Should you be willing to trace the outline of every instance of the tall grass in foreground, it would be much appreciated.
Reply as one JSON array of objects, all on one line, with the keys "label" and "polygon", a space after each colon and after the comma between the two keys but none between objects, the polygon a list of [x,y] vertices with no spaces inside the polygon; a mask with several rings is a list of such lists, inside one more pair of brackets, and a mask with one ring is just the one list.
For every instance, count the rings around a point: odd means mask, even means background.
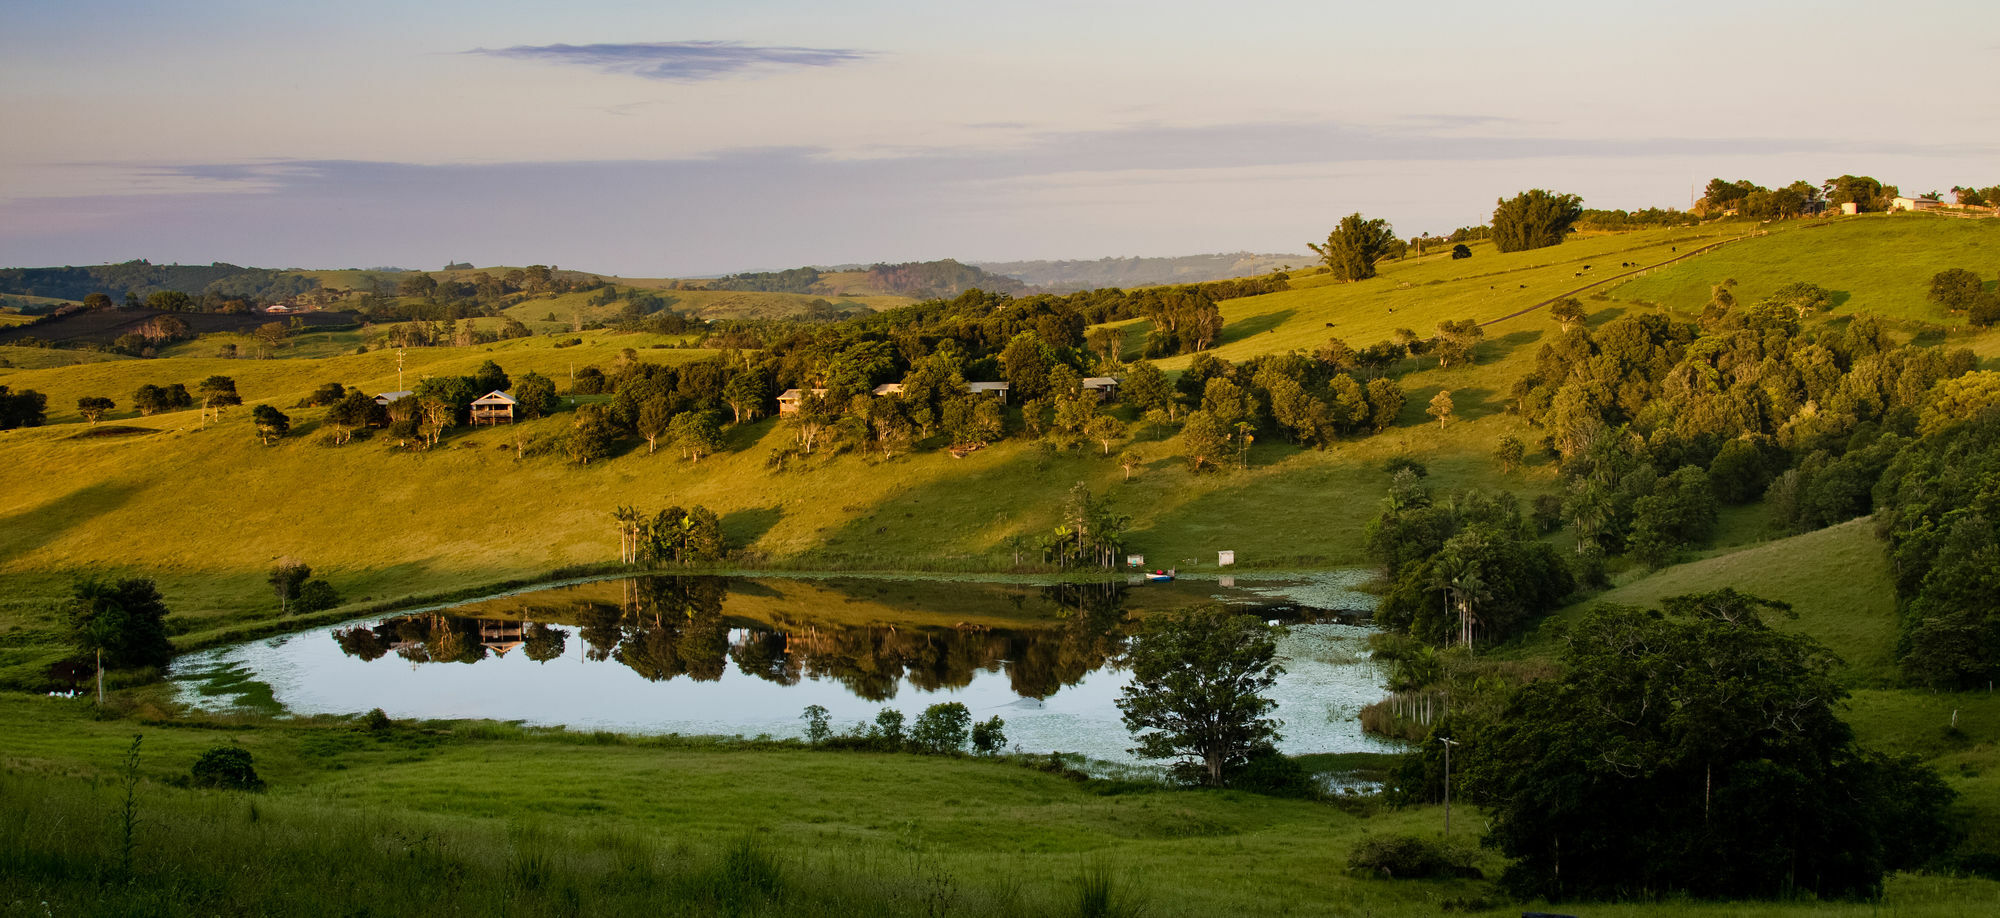
[{"label": "tall grass in foreground", "polygon": [[746,833],[720,845],[689,845],[664,826],[655,832],[610,828],[572,830],[538,823],[505,828],[341,808],[339,802],[272,799],[250,794],[195,792],[142,783],[135,789],[136,827],[126,861],[126,785],[49,776],[0,774],[0,914],[366,914],[924,916],[1130,915],[1129,884],[1108,865],[1094,864],[1080,887],[1025,890],[1017,883],[999,889],[963,882],[939,859],[924,853],[857,845],[793,844],[764,832]]}]

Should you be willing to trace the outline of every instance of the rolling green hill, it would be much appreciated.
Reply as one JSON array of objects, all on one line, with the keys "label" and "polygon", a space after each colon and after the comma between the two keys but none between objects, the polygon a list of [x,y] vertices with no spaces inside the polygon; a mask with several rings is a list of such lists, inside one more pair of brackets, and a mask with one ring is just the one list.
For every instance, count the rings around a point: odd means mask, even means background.
[{"label": "rolling green hill", "polygon": [[1659,305],[1696,312],[1709,302],[1711,286],[1729,278],[1740,282],[1732,292],[1740,303],[1755,303],[1793,281],[1814,283],[1833,292],[1835,315],[1863,313],[1949,326],[1963,326],[1963,316],[1949,316],[1926,298],[1931,275],[1952,268],[1966,268],[1986,277],[2000,267],[2000,219],[1953,219],[1919,213],[1838,218],[1785,225],[1759,244],[1731,247],[1695,261],[1630,281],[1610,294],[1620,301]]}]

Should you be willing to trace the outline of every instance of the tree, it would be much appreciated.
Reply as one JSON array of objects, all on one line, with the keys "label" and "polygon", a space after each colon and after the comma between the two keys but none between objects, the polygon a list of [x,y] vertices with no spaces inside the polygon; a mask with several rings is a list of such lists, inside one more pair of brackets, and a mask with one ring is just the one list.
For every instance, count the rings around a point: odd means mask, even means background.
[{"label": "tree", "polygon": [[1228,446],[1229,430],[1211,414],[1203,410],[1195,410],[1187,415],[1180,434],[1184,453],[1189,461],[1191,468],[1196,471],[1216,465],[1216,459]]},{"label": "tree", "polygon": [[258,432],[260,442],[268,446],[285,436],[289,431],[291,422],[289,417],[272,406],[260,404],[253,408],[252,417]]},{"label": "tree", "polygon": [[255,336],[268,352],[281,346],[287,336],[287,329],[283,323],[274,321],[260,325],[255,331]]},{"label": "tree", "polygon": [[671,405],[666,396],[655,393],[641,402],[635,422],[636,432],[647,441],[649,455],[656,451],[657,441],[661,436],[666,436],[673,421]]},{"label": "tree", "polygon": [[1329,235],[1325,245],[1308,243],[1336,277],[1347,283],[1376,276],[1375,263],[1389,253],[1396,240],[1390,224],[1384,219],[1367,219],[1357,212],[1341,219]]},{"label": "tree", "polygon": [[1472,253],[1467,245],[1461,243],[1454,245],[1451,251],[1451,258],[1454,260],[1466,259],[1472,257]]},{"label": "tree", "polygon": [[1370,381],[1365,390],[1370,413],[1369,424],[1379,433],[1394,425],[1406,404],[1406,395],[1394,381],[1386,378],[1378,378]]},{"label": "tree", "polygon": [[1960,268],[1955,268],[1934,274],[1929,283],[1929,299],[1953,312],[1963,311],[1972,307],[1983,291],[1982,281],[1976,273]]},{"label": "tree", "polygon": [[1431,345],[1438,357],[1440,368],[1475,362],[1475,351],[1477,344],[1484,336],[1484,330],[1474,318],[1454,321],[1448,320],[1439,322],[1436,326],[1436,335]]},{"label": "tree", "polygon": [[1489,841],[1514,861],[1503,880],[1517,895],[1556,898],[1654,897],[1679,892],[1702,898],[1766,897],[1795,891],[1823,898],[1879,896],[1884,870],[1917,867],[1953,842],[1945,810],[1953,795],[1934,772],[1860,749],[1837,710],[1844,696],[1833,655],[1809,637],[1780,632],[1765,624],[1760,612],[1783,606],[1727,589],[1667,599],[1662,613],[1602,604],[1566,632],[1561,649],[1563,675],[1528,683],[1490,726],[1469,721],[1456,730],[1467,796],[1490,808]]},{"label": "tree", "polygon": [[1141,359],[1130,365],[1122,382],[1122,392],[1124,401],[1142,413],[1155,410],[1171,412],[1175,404],[1175,395],[1171,384],[1163,373],[1152,362]]},{"label": "tree", "polygon": [[371,397],[357,389],[347,394],[329,408],[326,421],[335,431],[335,445],[343,445],[351,440],[354,431],[376,424],[386,423],[388,411]]},{"label": "tree", "polygon": [[1441,428],[1447,425],[1453,414],[1454,408],[1450,390],[1442,388],[1431,400],[1426,412],[1438,420]]},{"label": "tree", "polygon": [[480,396],[496,391],[509,391],[511,380],[504,370],[490,359],[483,362],[471,378],[473,382],[472,389]]},{"label": "tree", "polygon": [[338,403],[347,396],[348,390],[344,385],[338,382],[329,382],[319,386],[306,400],[305,407],[329,407]]},{"label": "tree", "polygon": [[717,419],[712,411],[688,411],[675,416],[670,425],[671,439],[693,463],[698,463],[700,459],[721,449],[723,441]]},{"label": "tree", "polygon": [[969,709],[959,701],[930,705],[911,725],[909,741],[918,751],[932,755],[945,755],[959,752],[966,743],[972,722]]},{"label": "tree", "polygon": [[88,577],[75,585],[66,611],[71,640],[84,655],[101,654],[103,667],[118,669],[166,666],[174,653],[164,621],[169,612],[152,579],[126,578],[112,582]]},{"label": "tree", "polygon": [[1138,745],[1129,751],[1145,758],[1177,760],[1170,767],[1178,777],[1216,787],[1224,785],[1231,771],[1245,764],[1252,755],[1274,748],[1280,723],[1267,717],[1277,703],[1264,695],[1284,670],[1275,663],[1276,645],[1274,629],[1253,616],[1231,613],[1221,606],[1211,605],[1150,617],[1126,654],[1133,679],[1116,702]]},{"label": "tree", "polygon": [[1582,213],[1581,200],[1577,195],[1556,193],[1533,188],[1510,199],[1499,200],[1492,218],[1492,237],[1499,252],[1506,253],[1528,250],[1560,244]]},{"label": "tree", "polygon": [[270,572],[267,579],[281,604],[281,616],[290,614],[292,602],[299,598],[302,587],[311,578],[312,572],[310,567],[297,559],[286,558],[281,560]]},{"label": "tree", "polygon": [[584,464],[610,456],[619,434],[618,429],[610,417],[608,407],[602,404],[586,404],[577,409],[572,427],[567,440],[567,451],[573,462]]},{"label": "tree", "polygon": [[1556,320],[1563,331],[1568,332],[1585,324],[1587,313],[1582,303],[1574,298],[1566,298],[1550,305],[1550,316]]},{"label": "tree", "polygon": [[1511,474],[1522,466],[1525,460],[1525,445],[1519,438],[1507,434],[1501,438],[1495,452],[1495,458],[1504,473]]},{"label": "tree", "polygon": [[523,420],[533,419],[553,413],[559,405],[556,387],[553,381],[537,373],[531,371],[517,379],[512,393],[517,401],[517,410]]},{"label": "tree", "polygon": [[987,720],[973,725],[971,729],[971,741],[975,752],[982,755],[995,755],[1006,747],[1007,738],[1004,732],[1004,720],[996,714]]},{"label": "tree", "polygon": [[1125,435],[1125,425],[1109,414],[1098,413],[1091,417],[1083,432],[1086,436],[1101,443],[1103,455],[1108,456],[1110,444]]},{"label": "tree", "polygon": [[1134,470],[1143,466],[1145,459],[1144,455],[1138,450],[1129,448],[1120,453],[1119,463],[1124,475],[1124,480],[1129,481]]},{"label": "tree", "polygon": [[212,412],[219,419],[224,407],[242,404],[242,399],[237,393],[233,378],[215,375],[202,380],[198,385],[195,394],[199,397],[204,413],[204,421],[208,412]]},{"label": "tree", "polygon": [[733,375],[725,386],[722,397],[734,414],[734,424],[741,424],[747,419],[753,420],[759,416],[766,401],[769,397],[766,381],[760,371],[744,370]]},{"label": "tree", "polygon": [[77,404],[79,412],[92,427],[101,420],[105,413],[115,408],[115,403],[111,399],[100,396],[87,396],[79,399]]}]

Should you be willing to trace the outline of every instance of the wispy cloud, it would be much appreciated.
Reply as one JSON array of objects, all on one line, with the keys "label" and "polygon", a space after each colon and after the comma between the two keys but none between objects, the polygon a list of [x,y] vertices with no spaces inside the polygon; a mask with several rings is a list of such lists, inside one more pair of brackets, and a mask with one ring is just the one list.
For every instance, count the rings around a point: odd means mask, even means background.
[{"label": "wispy cloud", "polygon": [[779,46],[759,46],[726,41],[686,41],[612,44],[519,46],[495,49],[477,48],[463,53],[546,63],[588,67],[609,73],[631,75],[653,80],[691,82],[720,79],[734,75],[784,69],[826,67],[858,62],[874,55],[862,50]]}]

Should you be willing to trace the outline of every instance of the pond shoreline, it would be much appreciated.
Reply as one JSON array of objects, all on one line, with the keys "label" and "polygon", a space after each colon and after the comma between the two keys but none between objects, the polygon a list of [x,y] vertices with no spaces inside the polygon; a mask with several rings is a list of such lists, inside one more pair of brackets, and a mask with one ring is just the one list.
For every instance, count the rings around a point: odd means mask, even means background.
[{"label": "pond shoreline", "polygon": [[[633,577],[703,575],[811,580],[841,578],[1035,584],[1124,582],[1137,575],[1123,569],[1064,572],[1060,570],[1032,572],[855,570],[830,568],[762,568],[727,566],[688,566],[640,568],[608,562],[602,565],[561,567],[533,577],[502,580],[439,593],[410,594],[357,607],[345,605],[328,610],[203,632],[194,638],[173,637],[174,658],[232,644],[387,615],[412,614],[539,591]],[[1234,577],[1255,581],[1280,580],[1317,580],[1337,575],[1351,575],[1362,568],[1283,569],[1247,567],[1232,573],[1189,572],[1178,574],[1180,580],[1205,581]],[[1357,590],[1368,591],[1377,578],[1374,573],[1354,585]]]},{"label": "pond shoreline", "polygon": [[[342,716],[380,707],[396,718],[509,722],[614,733],[743,736],[790,736],[801,704],[824,704],[842,724],[866,720],[888,706],[915,717],[927,696],[963,701],[980,716],[998,710],[1030,751],[1066,750],[1113,762],[1129,751],[1111,703],[1125,679],[1119,649],[1136,622],[1172,609],[1213,601],[1291,626],[1280,646],[1290,670],[1278,692],[1300,752],[1340,752],[1379,748],[1353,727],[1359,708],[1383,694],[1366,647],[1368,595],[1356,590],[1373,572],[1352,570],[1196,576],[1171,584],[1149,584],[1136,574],[1078,577],[968,575],[911,577],[876,572],[746,573],[617,572],[511,587],[476,596],[340,615],[334,622],[289,622],[284,634],[240,641],[183,657],[173,678],[181,701],[195,710],[237,710],[274,717]],[[565,660],[585,666],[541,668]]]}]

